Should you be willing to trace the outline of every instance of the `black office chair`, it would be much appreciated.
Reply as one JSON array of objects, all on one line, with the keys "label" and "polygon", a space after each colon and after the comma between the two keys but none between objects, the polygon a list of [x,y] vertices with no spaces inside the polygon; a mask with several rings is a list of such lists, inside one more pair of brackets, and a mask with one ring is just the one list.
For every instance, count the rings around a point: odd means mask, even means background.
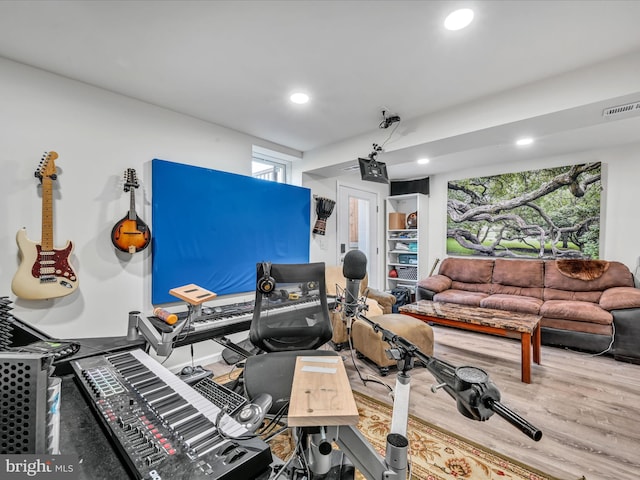
[{"label": "black office chair", "polygon": [[264,393],[271,395],[273,403],[268,413],[275,413],[287,405],[290,398],[296,359],[297,356],[335,356],[337,352],[326,350],[316,350],[332,338],[332,329],[327,301],[325,279],[325,263],[293,264],[278,264],[262,263],[257,265],[257,279],[255,308],[250,329],[249,338],[253,344],[265,353],[252,356],[246,359],[244,371],[244,387],[246,395],[250,399]]}]

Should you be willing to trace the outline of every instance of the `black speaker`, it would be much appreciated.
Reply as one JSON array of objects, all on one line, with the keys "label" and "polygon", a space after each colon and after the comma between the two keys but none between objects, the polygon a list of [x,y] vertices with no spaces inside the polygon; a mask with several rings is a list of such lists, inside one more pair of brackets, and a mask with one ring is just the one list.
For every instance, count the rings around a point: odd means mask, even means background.
[{"label": "black speaker", "polygon": [[0,353],[0,454],[48,454],[49,444],[48,398],[49,367],[51,363],[51,357],[42,354],[7,351]]},{"label": "black speaker", "polygon": [[270,275],[271,266],[271,262],[264,262],[261,264],[262,268],[262,277],[258,280],[257,285],[257,290],[263,294],[268,295],[272,293],[276,286],[275,279]]},{"label": "black speaker", "polygon": [[429,194],[429,177],[424,177],[426,178],[421,179],[402,181],[391,181],[390,186],[390,195],[392,196],[415,193],[419,193],[427,195]]}]

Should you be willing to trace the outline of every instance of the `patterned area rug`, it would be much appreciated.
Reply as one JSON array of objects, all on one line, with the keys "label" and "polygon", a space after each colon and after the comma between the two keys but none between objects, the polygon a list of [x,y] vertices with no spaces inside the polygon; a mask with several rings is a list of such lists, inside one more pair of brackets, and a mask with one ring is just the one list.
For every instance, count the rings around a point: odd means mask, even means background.
[{"label": "patterned area rug", "polygon": [[[410,458],[412,466],[412,480],[558,480],[558,479],[443,430],[410,414],[407,432],[410,445]],[[392,408],[388,405],[358,392],[353,392],[360,416],[358,428],[375,448],[384,456],[388,431],[391,424]],[[270,441],[272,453],[282,460],[288,459],[293,451],[294,445],[288,430]],[[225,377],[219,377],[215,381],[226,382]],[[364,479],[358,472],[355,478]]]},{"label": "patterned area rug", "polygon": [[[410,416],[407,430],[410,447],[413,480],[452,480],[456,479],[489,480],[507,479],[514,480],[557,480],[555,478],[440,429],[423,420]],[[385,452],[386,438],[391,422],[392,410],[390,406],[355,391],[354,393],[360,416],[358,428],[383,457]],[[271,443],[272,453],[282,459],[288,458],[293,449],[293,443],[289,434],[285,433],[274,439]],[[356,478],[363,479],[358,473]]]}]

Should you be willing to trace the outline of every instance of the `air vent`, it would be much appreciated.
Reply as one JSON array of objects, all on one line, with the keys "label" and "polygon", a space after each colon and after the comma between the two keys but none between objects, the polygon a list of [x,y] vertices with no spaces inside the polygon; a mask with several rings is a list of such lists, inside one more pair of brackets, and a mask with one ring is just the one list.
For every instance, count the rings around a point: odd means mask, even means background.
[{"label": "air vent", "polygon": [[603,117],[611,117],[615,116],[634,111],[640,111],[640,102],[636,102],[634,103],[606,108],[603,112]]}]

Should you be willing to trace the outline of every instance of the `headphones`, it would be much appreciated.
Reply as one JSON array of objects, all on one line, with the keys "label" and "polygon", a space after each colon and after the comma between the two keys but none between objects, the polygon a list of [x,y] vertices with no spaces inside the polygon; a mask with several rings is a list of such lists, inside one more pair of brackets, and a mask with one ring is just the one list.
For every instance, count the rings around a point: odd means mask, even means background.
[{"label": "headphones", "polygon": [[265,295],[269,295],[273,292],[276,286],[276,282],[274,278],[270,275],[271,266],[271,262],[262,262],[263,277],[259,279],[257,283],[257,287],[258,291]]}]

